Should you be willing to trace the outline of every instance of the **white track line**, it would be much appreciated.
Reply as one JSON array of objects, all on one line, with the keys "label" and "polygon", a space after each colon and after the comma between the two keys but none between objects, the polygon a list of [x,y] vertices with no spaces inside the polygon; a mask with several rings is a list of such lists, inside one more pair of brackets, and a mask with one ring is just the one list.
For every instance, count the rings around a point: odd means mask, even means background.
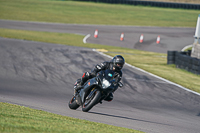
[{"label": "white track line", "polygon": [[170,84],[164,81],[155,81],[142,79],[131,78],[127,77],[129,78],[124,77],[125,79],[130,80],[142,82],[148,82],[155,83],[166,84]]},{"label": "white track line", "polygon": [[[126,65],[132,68],[140,71],[150,75],[164,81],[168,83],[178,87],[182,89],[192,93],[200,96],[200,93],[198,93],[189,89],[186,88],[182,86],[172,82],[163,78],[148,72],[144,70],[131,65],[127,63],[125,63]],[[92,50],[102,55],[112,59],[114,57],[112,57],[101,52],[97,51],[94,49]]]},{"label": "white track line", "polygon": [[192,44],[187,46],[186,46],[180,51],[184,51],[189,48],[193,46]]},{"label": "white track line", "polygon": [[83,40],[83,43],[86,43],[87,38],[91,37],[90,36],[90,34],[89,34],[85,36]]}]

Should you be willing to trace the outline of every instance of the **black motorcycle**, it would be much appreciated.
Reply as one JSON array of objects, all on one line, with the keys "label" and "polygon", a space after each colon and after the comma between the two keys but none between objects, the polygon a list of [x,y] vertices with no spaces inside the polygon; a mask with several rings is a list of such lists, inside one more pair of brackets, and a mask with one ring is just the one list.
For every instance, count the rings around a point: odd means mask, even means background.
[{"label": "black motorcycle", "polygon": [[116,82],[115,80],[116,74],[114,71],[110,70],[104,70],[97,73],[97,76],[87,81],[82,87],[82,89],[78,90],[76,93],[69,102],[69,108],[75,110],[81,106],[82,106],[82,110],[83,112],[87,112],[94,106],[99,103],[102,103],[102,99],[103,101],[109,94],[110,93],[115,91],[118,87],[122,87],[124,85],[120,82]]}]

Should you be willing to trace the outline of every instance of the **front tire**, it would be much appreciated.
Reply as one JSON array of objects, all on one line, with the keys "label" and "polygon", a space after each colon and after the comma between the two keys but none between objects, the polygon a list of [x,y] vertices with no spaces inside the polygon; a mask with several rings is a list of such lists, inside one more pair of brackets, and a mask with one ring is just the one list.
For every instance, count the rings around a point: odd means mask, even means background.
[{"label": "front tire", "polygon": [[92,107],[98,103],[101,97],[101,94],[99,90],[97,90],[93,95],[92,97],[91,95],[91,98],[85,101],[82,107],[82,111],[84,112],[88,112]]},{"label": "front tire", "polygon": [[76,102],[76,97],[74,95],[71,100],[70,100],[68,105],[70,109],[76,110],[80,105],[79,106]]}]

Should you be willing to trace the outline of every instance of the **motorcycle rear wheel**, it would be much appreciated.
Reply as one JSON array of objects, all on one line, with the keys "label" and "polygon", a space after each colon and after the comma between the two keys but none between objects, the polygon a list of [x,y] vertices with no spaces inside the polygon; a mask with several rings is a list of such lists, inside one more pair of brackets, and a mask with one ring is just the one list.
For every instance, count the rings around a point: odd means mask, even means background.
[{"label": "motorcycle rear wheel", "polygon": [[80,105],[79,106],[76,102],[76,97],[74,95],[71,100],[70,100],[68,105],[70,109],[76,110]]},{"label": "motorcycle rear wheel", "polygon": [[97,90],[93,95],[92,97],[91,95],[91,98],[85,101],[82,107],[82,111],[84,112],[88,112],[92,107],[98,103],[101,97],[101,94],[99,90]]}]

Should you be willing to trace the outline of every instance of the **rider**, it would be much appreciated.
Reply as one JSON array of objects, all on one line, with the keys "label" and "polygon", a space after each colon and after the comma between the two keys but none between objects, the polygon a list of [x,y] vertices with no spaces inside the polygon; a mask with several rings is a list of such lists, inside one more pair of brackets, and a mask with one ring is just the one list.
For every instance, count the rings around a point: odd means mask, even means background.
[{"label": "rider", "polygon": [[[96,65],[91,72],[92,73],[87,72],[83,73],[83,74],[82,78],[77,80],[74,87],[75,91],[75,94],[78,90],[82,89],[82,85],[84,85],[84,84],[87,80],[92,78],[96,76],[96,74],[102,70],[106,70],[109,69],[115,71],[114,77],[116,82],[118,83],[121,80],[122,74],[121,68],[122,69],[125,62],[125,60],[121,55],[117,55],[109,62],[104,62],[100,64],[102,65]],[[113,99],[113,95],[111,92],[104,100],[108,101],[112,101]],[[116,87],[115,91],[117,89]]]}]

